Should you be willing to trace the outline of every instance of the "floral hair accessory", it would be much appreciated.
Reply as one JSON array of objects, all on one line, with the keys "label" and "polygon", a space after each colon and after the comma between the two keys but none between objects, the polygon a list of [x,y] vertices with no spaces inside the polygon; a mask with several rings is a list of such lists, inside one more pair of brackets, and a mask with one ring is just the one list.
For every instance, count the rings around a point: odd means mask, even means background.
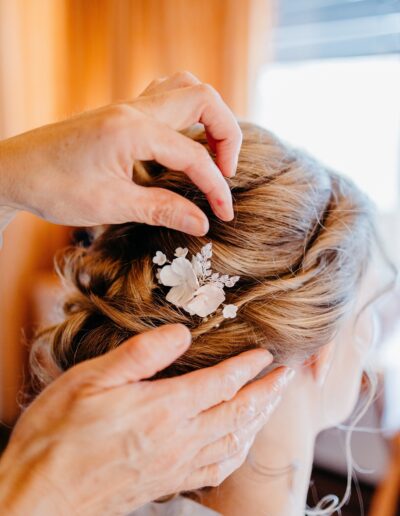
[{"label": "floral hair accessory", "polygon": [[[160,285],[171,287],[166,297],[167,301],[178,307],[182,308],[191,315],[197,315],[204,318],[215,312],[225,300],[224,287],[233,287],[240,278],[239,276],[222,275],[213,272],[211,268],[212,244],[209,243],[202,247],[201,251],[192,257],[191,261],[186,257],[189,249],[178,247],[175,251],[175,258],[170,262],[164,253],[158,250],[153,258],[153,263],[163,267],[158,269],[156,276]],[[224,305],[222,312],[223,318],[232,318],[236,317],[238,307],[234,304]]]}]

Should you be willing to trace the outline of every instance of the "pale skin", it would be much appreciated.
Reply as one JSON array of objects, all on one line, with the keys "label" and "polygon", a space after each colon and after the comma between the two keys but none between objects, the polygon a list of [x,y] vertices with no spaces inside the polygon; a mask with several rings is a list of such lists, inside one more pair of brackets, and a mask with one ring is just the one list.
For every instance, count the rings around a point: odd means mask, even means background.
[{"label": "pale skin", "polygon": [[[318,433],[327,428],[335,426],[347,419],[353,410],[358,397],[363,369],[373,337],[372,307],[363,310],[360,318],[356,320],[356,315],[363,307],[366,301],[373,298],[382,279],[374,278],[371,270],[364,281],[351,317],[345,321],[341,330],[332,342],[321,349],[311,362],[296,367],[296,375],[282,397],[282,401],[268,422],[257,435],[248,460],[219,487],[204,493],[202,502],[225,516],[241,516],[246,513],[255,516],[304,516],[313,461],[315,441]],[[266,474],[258,472],[254,464],[262,468]]]},{"label": "pale skin", "polygon": [[[174,361],[190,344],[190,333],[182,325],[170,325],[133,338],[111,353],[79,365],[66,372],[42,393],[20,418],[0,463],[0,512],[12,515],[124,514],[150,501],[171,493],[220,483],[243,463],[254,438],[276,405],[290,376],[287,368],[280,368],[263,379],[247,384],[273,360],[267,351],[254,350],[214,367],[173,379],[147,382],[148,378]],[[156,160],[187,175],[206,195],[215,214],[225,221],[233,219],[231,194],[225,179],[235,173],[241,138],[237,122],[219,95],[190,74],[184,73],[153,82],[135,101],[106,107],[0,142],[0,230],[22,209],[55,223],[82,226],[133,221],[166,226],[195,235],[204,235],[208,229],[208,219],[193,203],[166,190],[138,186],[131,181],[134,160]],[[198,121],[205,124],[210,144],[216,154],[216,165],[203,147],[177,132]]]},{"label": "pale skin", "polygon": [[[237,392],[272,360],[264,351],[243,354],[240,359],[232,359],[215,367],[172,379],[149,382],[143,381],[175,360],[190,345],[190,333],[182,325],[172,325],[135,337],[113,352],[75,367],[63,375],[43,392],[20,418],[1,463],[0,474],[2,508],[9,514],[94,514],[125,514],[149,501],[171,493],[193,489],[203,485],[217,485],[243,462],[256,433],[266,421],[286,380],[281,370],[261,381],[252,383]],[[21,488],[30,494],[21,498]]]},{"label": "pale skin", "polygon": [[[219,95],[211,86],[201,83],[193,75],[182,73],[161,81],[154,81],[136,100],[100,108],[59,123],[43,127],[1,142],[0,155],[1,188],[0,199],[4,218],[10,217],[20,209],[28,210],[52,222],[76,226],[88,226],[136,221],[154,225],[162,225],[196,235],[204,235],[208,230],[208,221],[204,213],[191,202],[172,192],[157,188],[144,188],[132,182],[132,171],[135,160],[153,160],[187,175],[206,195],[215,214],[226,222],[233,219],[232,197],[225,178],[235,174],[242,137],[237,121]],[[203,146],[177,132],[197,122],[205,124],[210,145],[216,151],[216,165]]]}]

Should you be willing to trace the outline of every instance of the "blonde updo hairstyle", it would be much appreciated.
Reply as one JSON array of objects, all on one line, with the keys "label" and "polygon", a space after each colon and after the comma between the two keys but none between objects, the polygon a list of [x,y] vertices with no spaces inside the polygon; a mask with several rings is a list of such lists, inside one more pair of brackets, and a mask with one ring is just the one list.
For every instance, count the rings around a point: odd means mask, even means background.
[{"label": "blonde updo hairstyle", "polygon": [[[372,227],[368,202],[353,184],[305,155],[284,145],[266,130],[251,124],[241,124],[243,140],[236,176],[228,180],[233,194],[235,217],[231,223],[222,222],[213,215],[205,198],[186,176],[152,162],[138,163],[134,171],[134,179],[144,185],[167,188],[195,202],[210,218],[210,232],[203,238],[189,236],[169,229],[134,223],[106,227],[88,247],[77,246],[66,249],[58,263],[59,271],[68,287],[64,307],[65,320],[39,334],[31,351],[31,364],[36,390],[40,390],[63,371],[82,361],[102,354],[118,346],[129,337],[166,323],[184,323],[191,331],[194,340],[187,352],[158,376],[172,376],[212,365],[248,349],[262,347],[271,351],[276,364],[286,364],[305,360],[333,338],[353,299],[368,261]],[[192,255],[208,242],[213,244],[212,268],[219,273],[241,276],[235,287],[226,290],[227,302],[238,305],[237,318],[228,320],[223,318],[220,310],[206,320],[190,315],[166,301],[167,289],[157,283],[152,258],[159,249],[172,258],[176,247],[187,247]],[[208,148],[204,132],[199,130],[194,138]]]}]

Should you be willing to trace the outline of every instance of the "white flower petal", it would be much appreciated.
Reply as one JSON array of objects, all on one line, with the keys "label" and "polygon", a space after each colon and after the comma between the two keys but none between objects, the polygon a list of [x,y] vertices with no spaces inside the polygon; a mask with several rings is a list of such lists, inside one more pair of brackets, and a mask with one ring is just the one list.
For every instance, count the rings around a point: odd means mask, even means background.
[{"label": "white flower petal", "polygon": [[237,282],[240,278],[239,276],[232,276],[226,281],[225,282],[225,286],[228,287],[233,287]]},{"label": "white flower petal", "polygon": [[160,251],[157,251],[155,256],[153,258],[153,263],[154,263],[161,266],[165,264],[167,262],[167,258],[165,254]]},{"label": "white flower petal", "polygon": [[193,289],[189,287],[187,283],[182,284],[171,288],[166,297],[167,301],[173,304],[178,307],[184,307],[193,297]]},{"label": "white flower petal", "polygon": [[228,304],[230,305],[226,305],[223,309],[223,317],[226,318],[235,318],[237,314],[238,307],[237,306],[233,304]]},{"label": "white flower petal", "polygon": [[171,264],[166,266],[161,269],[160,275],[160,279],[163,285],[174,287],[186,283],[188,284],[189,288],[191,288],[193,293],[198,287],[198,282],[191,263],[186,258],[180,257],[173,260]]},{"label": "white flower petal", "polygon": [[225,299],[225,295],[223,290],[213,284],[207,284],[199,288],[194,294],[193,299],[189,302],[185,308],[185,310],[190,311],[197,315],[201,317],[206,317],[215,311]]},{"label": "white flower petal", "polygon": [[175,251],[175,256],[178,257],[186,257],[187,253],[188,253],[188,249],[186,248],[178,247]]},{"label": "white flower petal", "polygon": [[172,287],[180,285],[183,281],[181,275],[177,274],[173,269],[171,265],[168,265],[163,267],[160,271],[159,278],[160,283],[164,285],[164,286],[168,286]]},{"label": "white flower petal", "polygon": [[198,258],[197,255],[192,257],[192,262],[191,260],[192,267],[197,277],[201,276],[202,274],[202,268]]},{"label": "white flower petal", "polygon": [[240,276],[233,276],[229,279],[233,282],[233,285],[236,284],[237,280],[238,282],[240,278]]},{"label": "white flower petal", "polygon": [[182,281],[186,282],[190,285],[194,292],[199,286],[196,274],[193,267],[192,263],[187,259],[183,257],[178,258],[174,259],[171,265],[173,271],[182,278]]}]

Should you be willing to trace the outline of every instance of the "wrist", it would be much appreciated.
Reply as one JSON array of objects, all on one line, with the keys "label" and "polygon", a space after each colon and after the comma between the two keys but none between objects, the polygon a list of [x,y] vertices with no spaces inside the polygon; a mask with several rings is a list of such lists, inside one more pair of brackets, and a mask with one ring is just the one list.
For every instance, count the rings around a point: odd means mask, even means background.
[{"label": "wrist", "polygon": [[11,139],[0,141],[0,249],[2,244],[1,237],[1,233],[8,224],[15,216],[20,211],[26,208],[20,198],[21,196],[22,182],[19,178],[19,170],[21,167],[21,161],[23,157],[18,149],[18,145],[17,138],[11,138]]},{"label": "wrist", "polygon": [[15,198],[15,187],[17,182],[16,177],[15,163],[17,156],[12,156],[12,139],[0,141],[0,213],[0,217],[5,217],[14,212],[17,212],[20,207],[18,205]]},{"label": "wrist", "polygon": [[0,461],[0,513],[12,516],[19,516],[23,514],[28,514],[32,516],[41,516],[44,514],[53,514],[59,516],[70,515],[74,513],[63,498],[57,499],[57,490],[46,480],[45,475],[40,475],[38,470],[40,469],[39,465],[30,461],[24,461],[22,456],[23,452],[14,457],[8,458],[7,449]]},{"label": "wrist", "polygon": [[10,212],[12,209],[14,212],[25,210],[35,212],[34,208],[37,186],[37,180],[38,172],[43,170],[46,166],[42,156],[43,151],[40,139],[35,138],[35,130],[0,141],[0,206]]},{"label": "wrist", "polygon": [[[49,194],[45,191],[52,179],[52,169],[49,165],[48,136],[46,130],[36,129],[0,142],[0,216],[4,220],[13,216],[19,211],[27,211],[44,218],[44,205],[48,202]],[[54,146],[54,141],[49,147]]]}]

